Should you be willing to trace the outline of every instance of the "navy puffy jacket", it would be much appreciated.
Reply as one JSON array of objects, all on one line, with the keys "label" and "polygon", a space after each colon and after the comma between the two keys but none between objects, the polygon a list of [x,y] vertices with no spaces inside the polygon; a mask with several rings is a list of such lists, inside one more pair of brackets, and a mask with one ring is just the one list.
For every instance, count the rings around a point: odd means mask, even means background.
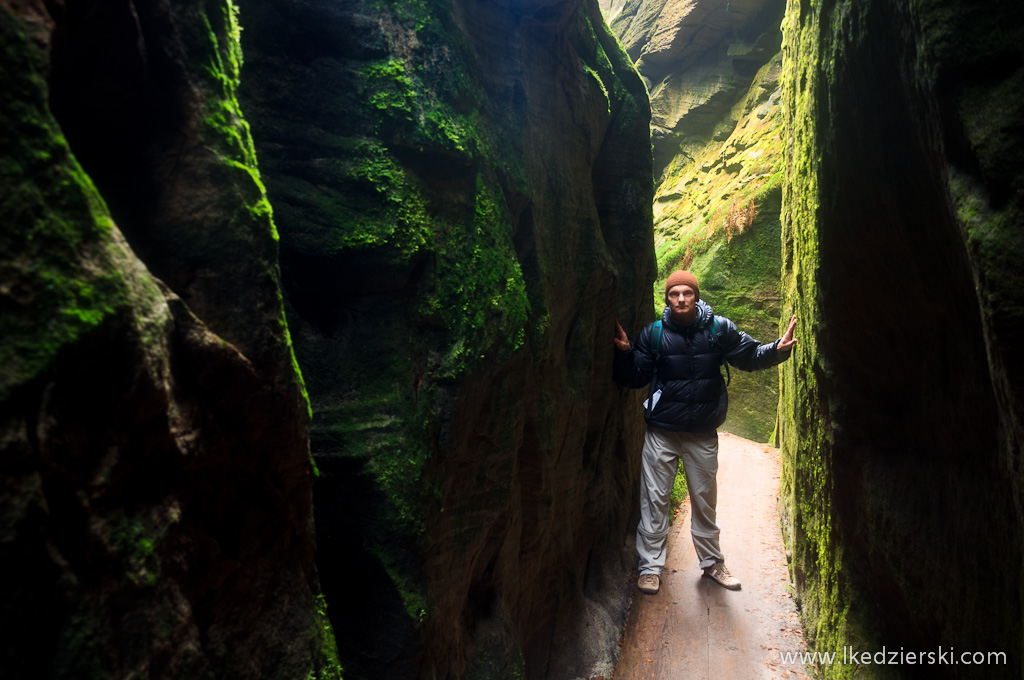
[{"label": "navy puffy jacket", "polygon": [[[738,329],[732,321],[724,317],[715,317],[710,307],[702,299],[697,302],[697,317],[693,323],[685,326],[673,321],[667,307],[664,311],[656,389],[661,388],[662,394],[655,408],[646,418],[649,425],[672,431],[702,432],[714,430],[725,421],[728,403],[726,387],[720,368],[723,361],[742,370],[751,371],[771,368],[788,358],[790,352],[779,352],[776,347],[778,340],[764,345]],[[649,324],[640,333],[629,351],[615,350],[614,376],[616,381],[628,387],[639,388],[650,384],[654,372],[653,324]],[[717,326],[717,334],[712,342],[712,329]]]}]

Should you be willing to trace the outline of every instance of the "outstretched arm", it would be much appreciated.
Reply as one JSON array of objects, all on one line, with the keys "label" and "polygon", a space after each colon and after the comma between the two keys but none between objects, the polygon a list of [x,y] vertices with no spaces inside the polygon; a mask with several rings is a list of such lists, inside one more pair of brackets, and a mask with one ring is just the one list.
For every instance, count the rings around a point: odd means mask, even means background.
[{"label": "outstretched arm", "polygon": [[793,336],[796,323],[796,316],[794,315],[784,336],[773,342],[764,345],[745,333],[739,331],[731,321],[726,320],[726,349],[725,358],[731,365],[745,371],[763,370],[775,366],[789,358],[789,350],[798,342]]}]

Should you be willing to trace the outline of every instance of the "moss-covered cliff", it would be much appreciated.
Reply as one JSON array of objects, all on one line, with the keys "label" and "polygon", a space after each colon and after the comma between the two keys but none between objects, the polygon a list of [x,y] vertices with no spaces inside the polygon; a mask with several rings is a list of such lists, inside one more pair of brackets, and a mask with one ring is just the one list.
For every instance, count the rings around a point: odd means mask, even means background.
[{"label": "moss-covered cliff", "polygon": [[1003,663],[982,666],[823,666],[825,677],[1020,677],[1022,668],[1021,479],[1024,368],[1018,351],[1024,326],[1021,141],[1024,13],[1019,2],[873,1],[790,3],[785,22],[783,98],[789,140],[783,198],[785,305],[798,314],[800,345],[783,371],[780,431],[784,450],[783,507],[793,546],[793,566],[807,627],[819,650],[887,649],[1004,652]]},{"label": "moss-covered cliff", "polygon": [[[702,296],[717,312],[734,320],[742,330],[763,341],[769,342],[779,335],[781,248],[779,219],[784,138],[778,101],[781,66],[779,23],[785,3],[774,0],[746,0],[725,4],[710,1],[634,0],[615,2],[601,2],[606,17],[635,62],[650,91],[654,165],[657,178],[654,215],[658,276],[654,295],[659,309],[664,279],[675,269],[688,268],[698,274]],[[767,441],[774,430],[779,388],[775,371],[750,374],[733,371],[730,386],[730,412],[723,429],[760,441]]]},{"label": "moss-covered cliff", "polygon": [[281,236],[283,279],[298,354],[315,412],[311,447],[322,475],[315,491],[320,570],[346,671],[353,677],[565,677],[608,673],[624,611],[641,423],[636,399],[610,383],[614,316],[634,332],[650,317],[654,263],[650,232],[652,187],[649,148],[649,110],[644,86],[590,0],[551,0],[527,5],[446,0],[415,2],[250,2],[242,2],[246,56],[242,91]]},{"label": "moss-covered cliff", "polygon": [[[610,383],[614,316],[635,332],[648,317],[654,272],[649,155],[649,109],[642,83],[590,0],[537,2],[526,9],[477,2],[251,2],[242,7],[251,62],[243,75],[239,8],[229,2],[141,4],[1,2],[3,122],[0,356],[3,665],[5,677],[339,677],[328,599],[348,677],[562,677],[609,671],[626,606],[640,433],[639,397]],[[329,588],[321,596],[314,558],[310,416],[315,411],[312,443],[323,473],[318,488],[319,567]],[[236,93],[244,76],[262,157],[262,169]]]},{"label": "moss-covered cliff", "polygon": [[91,3],[2,2],[0,6],[0,203],[4,217],[0,238],[0,659],[4,678],[264,678],[337,677],[338,665],[315,574],[307,403],[292,354],[278,281],[276,236],[244,121],[234,100],[239,56],[234,9],[229,2],[130,7]]}]

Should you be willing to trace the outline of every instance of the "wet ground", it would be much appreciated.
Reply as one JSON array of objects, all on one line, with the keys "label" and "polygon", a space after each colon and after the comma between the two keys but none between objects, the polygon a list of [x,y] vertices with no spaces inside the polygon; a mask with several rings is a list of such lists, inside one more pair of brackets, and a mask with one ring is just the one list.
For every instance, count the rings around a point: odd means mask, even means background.
[{"label": "wet ground", "polygon": [[669,554],[660,592],[652,596],[636,593],[623,638],[620,658],[614,680],[748,680],[810,677],[801,663],[783,663],[783,653],[807,651],[790,588],[777,511],[780,462],[776,449],[728,434],[720,434],[718,515],[723,553],[731,573],[743,583],[740,591],[727,591],[709,578],[702,577],[689,534],[689,503],[682,504],[669,537]]}]

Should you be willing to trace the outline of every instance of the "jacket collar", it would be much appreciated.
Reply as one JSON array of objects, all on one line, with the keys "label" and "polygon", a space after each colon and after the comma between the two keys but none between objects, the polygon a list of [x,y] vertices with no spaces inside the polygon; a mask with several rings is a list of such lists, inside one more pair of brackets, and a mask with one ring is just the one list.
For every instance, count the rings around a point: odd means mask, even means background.
[{"label": "jacket collar", "polygon": [[683,332],[690,329],[701,329],[708,325],[713,316],[713,309],[703,300],[698,300],[696,305],[697,309],[697,315],[694,321],[689,324],[682,324],[674,321],[671,315],[670,307],[666,306],[663,308],[662,318],[664,325],[676,332]]}]

